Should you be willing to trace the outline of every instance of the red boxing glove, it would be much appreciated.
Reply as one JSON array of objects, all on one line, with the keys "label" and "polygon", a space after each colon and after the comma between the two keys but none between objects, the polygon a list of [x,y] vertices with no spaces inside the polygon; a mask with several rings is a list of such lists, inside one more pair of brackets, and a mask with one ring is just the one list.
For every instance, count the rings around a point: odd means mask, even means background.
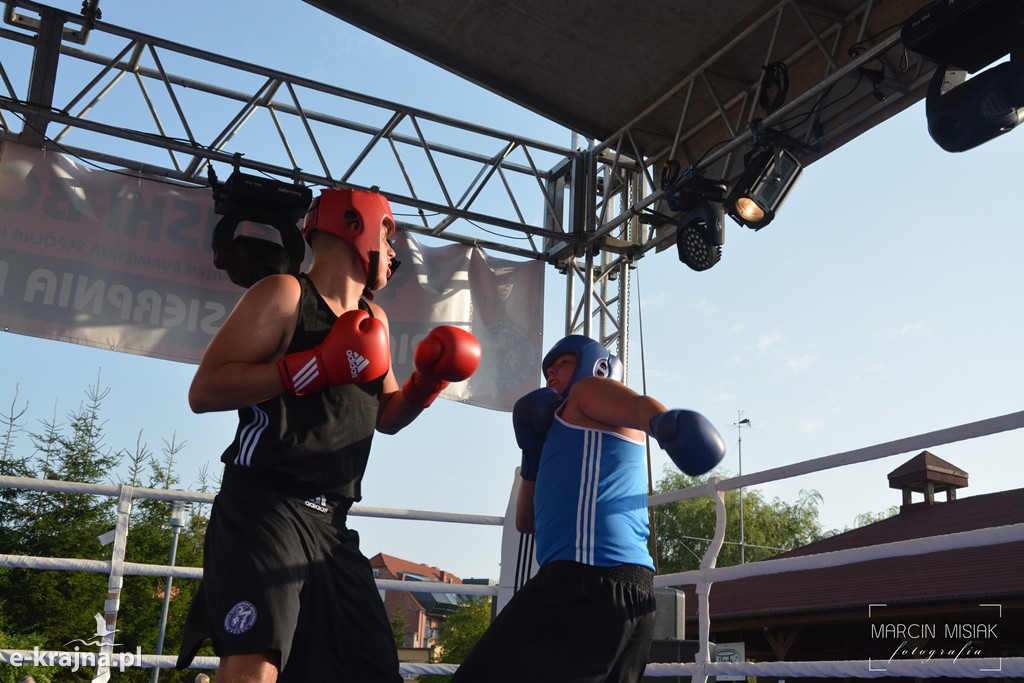
[{"label": "red boxing glove", "polygon": [[277,362],[284,387],[288,393],[299,396],[317,392],[329,386],[366,382],[384,375],[390,367],[390,350],[387,332],[383,323],[362,310],[344,312],[336,321],[322,342],[311,349],[286,355]]},{"label": "red boxing glove", "polygon": [[431,330],[428,334],[417,346],[414,352],[414,362],[415,370],[403,386],[402,392],[406,401],[423,408],[429,407],[440,392],[452,381],[461,381],[470,377],[479,366],[481,355],[480,343],[471,333],[453,326],[439,326]]}]

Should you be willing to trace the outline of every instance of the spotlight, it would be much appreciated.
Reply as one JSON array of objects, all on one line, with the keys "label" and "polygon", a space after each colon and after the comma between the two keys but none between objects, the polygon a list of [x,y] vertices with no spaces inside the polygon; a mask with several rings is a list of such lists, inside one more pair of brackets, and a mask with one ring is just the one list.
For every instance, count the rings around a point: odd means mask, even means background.
[{"label": "spotlight", "polygon": [[721,203],[710,201],[703,201],[681,218],[677,227],[676,244],[680,261],[697,272],[709,269],[720,261],[724,242],[724,208]]},{"label": "spotlight", "polygon": [[802,166],[795,156],[784,147],[767,147],[753,150],[746,160],[746,168],[730,193],[726,201],[727,213],[739,224],[757,231],[770,223],[802,172]]},{"label": "spotlight", "polygon": [[[214,212],[222,217],[215,228],[212,245],[215,267],[226,272],[233,283],[247,288],[266,275],[290,273],[297,275],[306,249],[296,222],[305,214],[312,199],[310,188],[295,184],[288,184],[239,172],[236,159],[235,172],[223,183],[218,183],[213,167],[209,167],[209,177],[215,202]],[[234,234],[243,220],[269,225],[277,230],[281,238],[281,245],[266,239]]]},{"label": "spotlight", "polygon": [[1001,64],[965,81],[965,71],[940,65],[933,76],[926,99],[926,116],[929,135],[943,150],[950,152],[959,152],[971,149],[1011,130],[1024,121],[1024,54],[1019,59]]},{"label": "spotlight", "polygon": [[[949,152],[966,151],[1011,130],[1024,120],[1024,3],[1020,0],[944,0],[931,4],[913,15],[902,27],[901,37],[905,47],[938,64],[926,95],[926,115],[929,134],[940,147]],[[1009,53],[1012,58],[967,80],[966,75],[981,70]]]},{"label": "spotlight", "polygon": [[676,243],[679,260],[695,271],[708,270],[720,261],[724,242],[724,208],[721,203],[727,189],[723,183],[706,179],[698,176],[690,179],[668,197],[668,205],[675,211],[683,212],[677,223]]}]

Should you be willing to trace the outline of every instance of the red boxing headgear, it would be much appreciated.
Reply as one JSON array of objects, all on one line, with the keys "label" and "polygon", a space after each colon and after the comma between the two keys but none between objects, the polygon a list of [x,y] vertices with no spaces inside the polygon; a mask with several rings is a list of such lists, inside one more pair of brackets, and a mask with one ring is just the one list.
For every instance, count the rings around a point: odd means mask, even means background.
[{"label": "red boxing headgear", "polygon": [[[394,227],[394,218],[388,201],[383,195],[370,191],[348,189],[326,188],[314,199],[305,217],[302,233],[308,242],[311,230],[320,230],[339,237],[353,248],[360,255],[367,277],[366,294],[372,298],[371,291],[383,288],[386,283],[386,269],[381,267],[380,258],[381,235],[384,230],[383,222],[386,217]],[[354,230],[349,224],[357,220],[358,225]]]}]

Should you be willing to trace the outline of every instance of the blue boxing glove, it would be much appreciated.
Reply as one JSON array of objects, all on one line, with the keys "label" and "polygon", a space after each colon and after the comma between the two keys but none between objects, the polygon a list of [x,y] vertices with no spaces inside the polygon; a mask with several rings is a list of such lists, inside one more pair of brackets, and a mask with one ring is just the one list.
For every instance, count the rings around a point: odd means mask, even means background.
[{"label": "blue boxing glove", "polygon": [[660,447],[667,452],[674,463],[681,471],[690,476],[703,475],[715,467],[723,458],[726,451],[724,441],[713,425],[702,415],[691,410],[674,409],[654,416],[649,422],[650,434],[656,438]]},{"label": "blue boxing glove", "polygon": [[520,398],[514,405],[512,413],[513,426],[517,443],[522,450],[522,460],[520,475],[526,481],[536,481],[541,452],[548,432],[553,422],[555,412],[565,399],[555,389],[546,387],[533,391]]}]

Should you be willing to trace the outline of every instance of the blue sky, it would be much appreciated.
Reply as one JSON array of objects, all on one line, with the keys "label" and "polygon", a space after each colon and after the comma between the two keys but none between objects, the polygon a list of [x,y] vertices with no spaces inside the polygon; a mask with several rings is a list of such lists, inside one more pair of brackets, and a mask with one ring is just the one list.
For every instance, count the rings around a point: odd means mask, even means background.
[{"label": "blue sky", "polygon": [[[728,222],[723,262],[699,274],[680,264],[672,251],[645,256],[635,274],[629,384],[641,388],[640,312],[648,392],[669,406],[700,410],[720,429],[730,448],[720,472],[739,473],[736,423],[739,412],[753,424],[741,434],[744,474],[1021,410],[1024,365],[1017,359],[1024,337],[1019,256],[1024,250],[1019,211],[1024,132],[1013,132],[963,154],[947,154],[929,139],[920,103],[807,168],[773,225],[757,233]],[[145,3],[102,0],[105,21],[441,114],[569,146],[570,133],[302,3],[216,2]],[[2,404],[29,405],[28,426],[75,409],[97,377],[111,391],[104,403],[108,447],[133,448],[138,434],[157,453],[171,437],[186,444],[178,459],[183,483],[189,486],[204,463],[213,471],[234,427],[234,414],[192,415],[185,402],[193,366],[6,334],[0,336],[4,364]],[[401,435],[377,437],[364,487],[364,505],[503,515],[517,456],[508,414],[440,401]],[[382,552],[446,569],[461,576],[497,577],[500,534],[497,528],[356,518],[366,555]],[[851,525],[856,515],[900,504],[899,493],[888,488],[885,476],[917,452],[761,487],[764,496],[794,502],[802,488],[823,493],[822,522],[827,529]],[[1019,460],[1024,448],[1024,434],[1018,431],[931,450],[971,474],[965,496],[1024,486]],[[546,278],[545,343],[561,337],[564,321],[564,279],[550,268]],[[657,476],[669,460],[655,448],[652,466]],[[80,2],[51,3],[77,12]]]}]

